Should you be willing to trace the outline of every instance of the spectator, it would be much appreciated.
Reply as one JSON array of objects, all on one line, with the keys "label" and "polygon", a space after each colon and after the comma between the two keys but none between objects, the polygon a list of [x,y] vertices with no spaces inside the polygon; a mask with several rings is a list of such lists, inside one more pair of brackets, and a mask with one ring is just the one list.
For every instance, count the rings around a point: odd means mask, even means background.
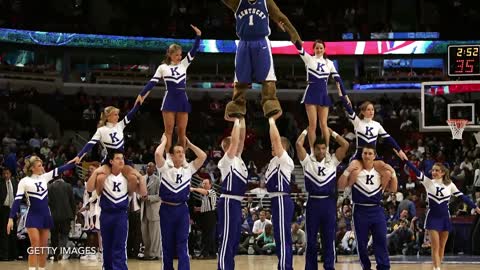
[{"label": "spectator", "polygon": [[346,231],[340,243],[340,247],[341,253],[349,255],[350,254],[354,254],[356,251],[356,244],[357,246],[356,239],[354,229],[354,225],[352,222],[352,226],[351,230]]},{"label": "spectator", "polygon": [[[0,228],[2,228],[0,231],[0,261],[11,261],[16,259],[16,234],[12,233],[8,235],[7,234],[5,229],[7,225],[11,208],[16,195],[18,182],[12,177],[11,170],[7,168],[3,168],[2,173],[2,178],[0,178]],[[16,231],[16,226],[14,226],[14,231]]]},{"label": "spectator", "polygon": [[300,227],[298,223],[294,223],[291,225],[292,229],[292,234],[293,254],[296,255],[303,255],[306,245],[306,240],[305,233],[304,231],[300,229]]},{"label": "spectator", "polygon": [[259,235],[259,234],[263,233],[264,229],[267,224],[271,224],[271,221],[267,219],[266,220],[266,215],[264,210],[261,210],[259,214],[259,219],[254,222],[252,233],[255,235]]},{"label": "spectator", "polygon": [[256,253],[258,254],[265,255],[270,255],[275,253],[275,246],[276,248],[275,241],[273,235],[273,226],[271,223],[267,223],[269,224],[266,224],[264,230],[255,240],[255,244],[254,248]]},{"label": "spectator", "polygon": [[387,235],[387,241],[390,255],[395,254],[411,255],[411,251],[413,250],[414,241],[414,236],[412,231],[409,226],[409,221],[404,218],[400,220],[398,225],[394,227],[393,232]]}]

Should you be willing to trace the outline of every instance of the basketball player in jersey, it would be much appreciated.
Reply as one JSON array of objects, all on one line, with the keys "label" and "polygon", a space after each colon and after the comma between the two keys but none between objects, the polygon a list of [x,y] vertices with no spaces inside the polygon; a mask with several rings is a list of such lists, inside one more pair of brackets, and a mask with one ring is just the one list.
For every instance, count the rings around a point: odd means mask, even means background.
[{"label": "basketball player in jersey", "polygon": [[310,158],[304,147],[305,138],[307,134],[307,130],[303,131],[298,138],[296,144],[297,155],[302,165],[305,178],[305,186],[308,193],[308,198],[306,208],[306,229],[307,241],[305,270],[318,270],[317,253],[318,253],[317,236],[319,229],[321,234],[324,263],[324,269],[329,270],[334,269],[335,253],[336,219],[336,174],[337,166],[340,164],[349,148],[349,143],[341,136],[330,129],[329,133],[341,145],[337,149],[330,162],[325,162],[325,158],[327,153],[327,147],[325,141],[321,140],[315,141],[314,148],[315,159]]},{"label": "basketball player in jersey", "polygon": [[169,152],[172,144],[172,137],[175,125],[177,126],[178,143],[185,148],[186,142],[186,131],[188,120],[188,115],[191,111],[191,106],[186,91],[186,73],[189,66],[192,62],[198,50],[200,43],[201,31],[196,26],[190,25],[196,34],[195,42],[193,46],[186,56],[182,60],[182,47],[177,44],[171,44],[168,49],[164,61],[157,69],[152,79],[145,86],[140,95],[145,99],[153,87],[163,78],[166,90],[163,98],[161,110],[164,123],[164,128],[167,139],[166,151]]},{"label": "basketball player in jersey", "polygon": [[189,210],[187,204],[190,192],[190,184],[192,176],[203,164],[207,157],[206,153],[186,139],[186,147],[191,149],[197,157],[194,161],[190,162],[187,166],[183,166],[185,159],[185,149],[180,145],[175,145],[172,149],[171,157],[173,165],[171,166],[164,160],[164,153],[167,139],[164,133],[158,147],[155,152],[155,160],[157,169],[161,178],[159,194],[161,199],[160,214],[160,223],[162,251],[162,270],[173,270],[173,259],[176,252],[178,259],[178,270],[186,270],[190,269],[190,261],[188,251],[189,221],[190,221]]},{"label": "basketball player in jersey", "polygon": [[225,153],[223,157],[218,163],[218,167],[221,173],[221,195],[217,205],[218,218],[220,234],[220,246],[218,260],[218,270],[235,269],[234,258],[237,252],[241,234],[241,219],[242,215],[241,208],[241,203],[247,188],[247,183],[248,171],[241,157],[243,150],[246,130],[244,117],[241,119],[235,118],[231,136],[224,138],[221,143],[221,147]]},{"label": "basketball player in jersey", "polygon": [[[99,203],[101,211],[100,220],[100,229],[103,247],[103,269],[108,270],[127,270],[126,244],[128,232],[128,198],[129,184],[127,179],[122,173],[125,163],[123,153],[118,151],[110,151],[107,158],[109,166],[111,167],[111,172],[100,187],[96,187],[100,195]],[[94,172],[88,181],[96,181],[96,177],[97,171]]]},{"label": "basketball player in jersey", "polygon": [[424,186],[427,193],[428,203],[428,208],[425,223],[425,229],[428,230],[430,236],[432,252],[431,253],[434,270],[440,270],[440,265],[443,260],[446,243],[448,239],[449,232],[452,228],[450,219],[449,206],[449,202],[452,195],[461,199],[471,208],[480,215],[480,208],[469,198],[459,191],[455,184],[451,181],[449,171],[442,163],[435,163],[432,168],[431,175],[426,175],[415,167],[410,161],[405,160],[408,167],[414,171],[418,179]]},{"label": "basketball player in jersey", "polygon": [[[362,153],[363,168],[355,179],[353,178],[349,168],[347,168],[339,179],[338,184],[339,190],[343,190],[348,186],[352,186],[353,218],[355,233],[357,240],[357,249],[362,269],[367,270],[371,269],[371,263],[369,259],[367,247],[368,243],[369,233],[372,233],[374,253],[378,270],[383,270],[390,269],[390,264],[386,240],[387,228],[384,209],[381,205],[381,201],[383,197],[383,191],[380,174],[375,169],[373,164],[376,157],[375,146],[368,144],[363,146]],[[396,178],[391,178],[385,191],[396,192],[397,188],[397,182]]]},{"label": "basketball player in jersey", "polygon": [[240,40],[237,48],[235,62],[235,70],[234,91],[232,100],[227,105],[225,111],[225,115],[231,117],[243,117],[246,112],[246,91],[249,83],[256,82],[262,82],[262,106],[265,117],[270,117],[282,110],[276,95],[276,78],[274,70],[270,41],[267,39],[270,34],[269,20],[270,18],[278,24],[282,29],[287,31],[293,43],[301,40],[298,33],[288,19],[280,10],[273,0],[222,0],[225,5],[235,13],[236,25],[236,32]]},{"label": "basketball player in jersey", "polygon": [[274,237],[276,245],[276,253],[279,260],[278,265],[278,269],[282,269],[289,270],[293,269],[292,261],[293,257],[292,254],[291,221],[293,217],[294,205],[290,195],[290,184],[291,176],[295,164],[287,152],[290,146],[288,139],[280,136],[275,122],[281,115],[281,111],[269,119],[269,130],[272,147],[272,153],[273,157],[270,161],[265,174],[267,190],[271,198],[272,220],[274,231]]},{"label": "basketball player in jersey", "polygon": [[[53,219],[50,212],[48,204],[48,193],[47,184],[65,171],[72,169],[76,166],[72,159],[69,163],[45,173],[42,160],[38,156],[25,157],[25,165],[23,171],[27,176],[21,179],[18,185],[17,192],[11,208],[6,230],[9,235],[12,231],[14,223],[13,219],[16,218],[22,199],[25,195],[27,201],[28,207],[25,225],[32,248],[43,248],[48,246],[48,241],[50,230],[53,226]],[[35,253],[28,256],[28,264],[29,270],[35,270],[38,264],[38,270],[45,270],[47,254],[43,249],[40,254]]]}]

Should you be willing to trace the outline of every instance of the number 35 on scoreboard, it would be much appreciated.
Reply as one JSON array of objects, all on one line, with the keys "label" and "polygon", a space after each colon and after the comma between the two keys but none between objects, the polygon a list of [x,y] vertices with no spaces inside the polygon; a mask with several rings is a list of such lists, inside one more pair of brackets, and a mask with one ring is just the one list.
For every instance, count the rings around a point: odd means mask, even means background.
[{"label": "number 35 on scoreboard", "polygon": [[480,45],[449,45],[448,48],[448,76],[480,76]]}]

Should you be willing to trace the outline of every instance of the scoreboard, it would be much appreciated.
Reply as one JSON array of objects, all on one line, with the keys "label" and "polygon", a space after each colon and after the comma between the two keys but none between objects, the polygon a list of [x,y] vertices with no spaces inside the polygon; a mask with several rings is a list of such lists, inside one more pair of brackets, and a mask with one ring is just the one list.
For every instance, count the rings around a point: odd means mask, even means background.
[{"label": "scoreboard", "polygon": [[448,76],[480,76],[480,45],[449,45],[448,48]]}]

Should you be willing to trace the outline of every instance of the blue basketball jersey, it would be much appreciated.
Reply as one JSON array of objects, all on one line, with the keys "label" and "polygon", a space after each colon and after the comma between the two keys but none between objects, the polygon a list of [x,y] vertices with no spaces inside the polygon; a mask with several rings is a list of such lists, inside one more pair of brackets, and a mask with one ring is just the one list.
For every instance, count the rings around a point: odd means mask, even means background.
[{"label": "blue basketball jersey", "polygon": [[190,192],[190,184],[192,176],[196,171],[191,161],[186,168],[182,167],[179,168],[171,167],[165,162],[161,168],[156,167],[158,171],[161,176],[161,180],[159,192],[159,195],[162,201],[173,203],[183,203],[188,201]]},{"label": "blue basketball jersey", "polygon": [[332,157],[332,162],[326,164],[324,159],[320,162],[314,161],[307,155],[304,160],[300,161],[304,171],[305,185],[307,191],[309,195],[324,196],[334,196],[336,191],[336,168],[340,163],[334,154]]},{"label": "blue basketball jersey", "polygon": [[235,13],[236,23],[236,30],[238,37],[242,40],[252,40],[263,39],[270,35],[269,21],[269,17],[266,0],[240,0],[239,5]]},{"label": "blue basketball jersey", "polygon": [[356,181],[352,188],[352,199],[353,203],[366,204],[374,204],[379,205],[382,199],[383,195],[381,184],[381,175],[373,168],[369,171],[364,169],[360,172]]},{"label": "blue basketball jersey", "polygon": [[128,182],[126,178],[121,173],[117,175],[111,174],[106,178],[105,183],[100,200],[99,204],[102,212],[119,212],[128,210]]},{"label": "blue basketball jersey", "polygon": [[243,196],[247,190],[247,183],[248,171],[242,159],[236,156],[231,160],[226,153],[223,158],[219,161],[218,166],[221,173],[222,184],[221,185],[221,193],[230,195]]}]

